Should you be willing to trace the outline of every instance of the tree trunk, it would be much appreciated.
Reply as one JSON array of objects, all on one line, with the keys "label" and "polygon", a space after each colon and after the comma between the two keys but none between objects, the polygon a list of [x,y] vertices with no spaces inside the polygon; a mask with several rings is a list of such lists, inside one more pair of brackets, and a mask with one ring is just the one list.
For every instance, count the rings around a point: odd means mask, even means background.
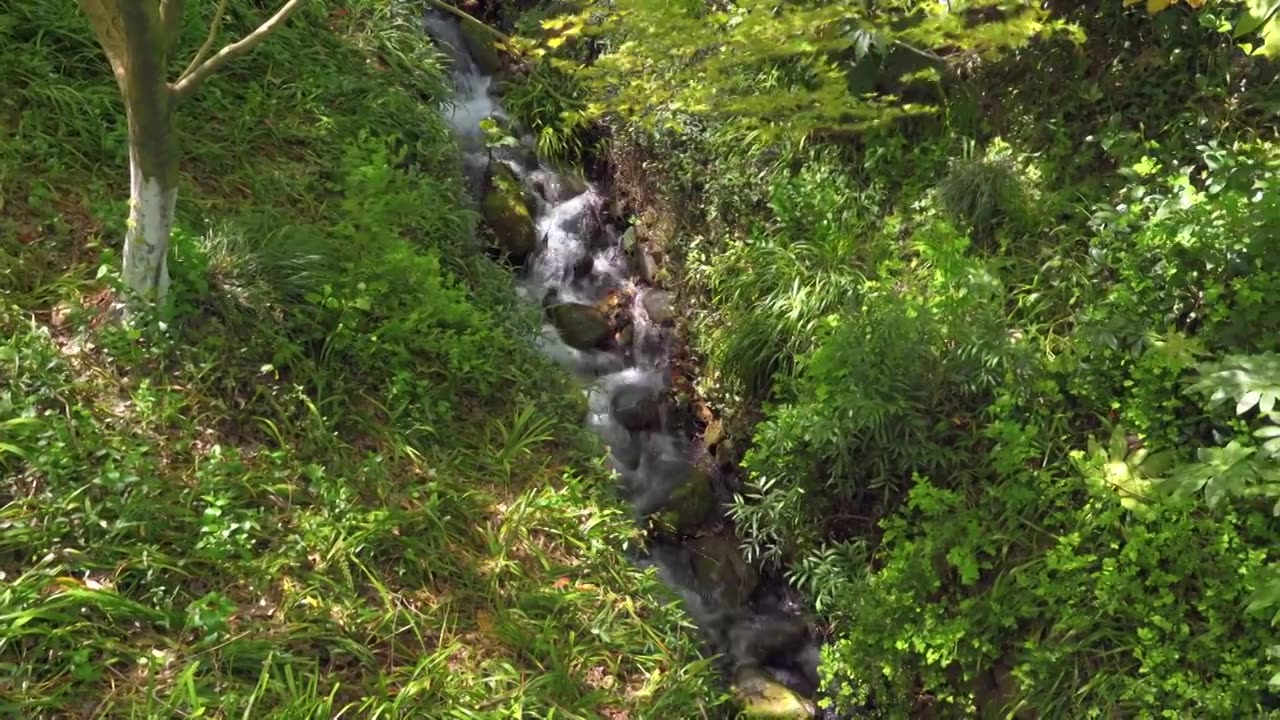
[{"label": "tree trunk", "polygon": [[161,129],[158,136],[143,131],[144,123],[135,123],[130,107],[129,138],[130,170],[130,211],[124,244],[123,281],[140,298],[159,301],[165,297],[169,288],[167,262],[169,238],[173,224],[177,193],[177,175],[173,140],[172,113],[167,111],[158,124]]},{"label": "tree trunk", "polygon": [[173,118],[175,98],[166,80],[166,69],[172,38],[168,35],[181,19],[182,1],[168,0],[160,4],[153,0],[79,0],[112,66],[127,113],[130,166],[130,211],[124,246],[123,281],[139,300],[154,301],[163,299],[170,285],[167,264],[169,236],[173,225],[177,188],[177,159]]}]

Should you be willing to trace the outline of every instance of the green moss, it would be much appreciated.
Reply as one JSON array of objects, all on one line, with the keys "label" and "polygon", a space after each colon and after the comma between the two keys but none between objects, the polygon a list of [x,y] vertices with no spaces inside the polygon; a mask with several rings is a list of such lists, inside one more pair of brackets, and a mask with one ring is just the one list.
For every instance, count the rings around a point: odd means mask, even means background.
[{"label": "green moss", "polygon": [[505,163],[493,163],[491,170],[491,175],[481,206],[482,215],[486,223],[495,236],[500,247],[516,262],[522,262],[539,247],[534,221],[523,190],[513,171]]}]

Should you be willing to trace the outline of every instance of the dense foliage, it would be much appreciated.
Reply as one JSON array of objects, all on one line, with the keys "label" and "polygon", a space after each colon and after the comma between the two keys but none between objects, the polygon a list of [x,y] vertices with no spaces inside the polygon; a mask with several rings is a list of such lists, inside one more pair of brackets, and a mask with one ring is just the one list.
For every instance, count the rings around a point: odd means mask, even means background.
[{"label": "dense foliage", "polygon": [[[610,130],[618,176],[640,203],[641,222],[681,264],[675,282],[692,307],[693,341],[705,364],[703,389],[750,439],[734,518],[753,558],[785,568],[830,627],[824,667],[829,705],[887,715],[1062,717],[1256,717],[1276,709],[1280,469],[1276,398],[1280,391],[1280,148],[1275,127],[1274,3],[1048,3],[1043,11],[1018,3],[874,3],[783,2],[663,2],[584,3],[576,13],[542,23],[541,55],[590,93],[580,107]],[[926,67],[897,65],[900,42],[930,57]],[[861,85],[857,72],[868,56],[879,74]]]},{"label": "dense foliage", "polygon": [[[514,306],[509,271],[485,259],[464,197],[456,149],[440,110],[451,90],[415,16],[360,0],[334,9],[312,2],[254,54],[235,63],[184,108],[179,121],[185,153],[169,304],[122,325],[107,312],[118,289],[114,249],[122,233],[125,130],[117,88],[75,3],[0,4],[0,445],[0,717],[566,717],[697,717],[714,712],[713,674],[693,649],[685,620],[652,578],[634,569],[622,550],[636,541],[635,530],[615,506],[598,449],[583,437],[575,389],[531,350],[532,318]],[[262,19],[262,3],[232,0],[226,32],[242,32]],[[193,9],[184,41],[198,46],[214,3]]]}]

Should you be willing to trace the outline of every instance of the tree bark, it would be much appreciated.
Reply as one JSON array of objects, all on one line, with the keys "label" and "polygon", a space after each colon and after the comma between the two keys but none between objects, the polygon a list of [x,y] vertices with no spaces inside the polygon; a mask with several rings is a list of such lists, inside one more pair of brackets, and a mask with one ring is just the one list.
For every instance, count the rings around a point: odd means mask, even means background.
[{"label": "tree bark", "polygon": [[117,6],[124,20],[127,45],[125,84],[122,88],[127,112],[130,155],[130,214],[124,246],[123,279],[127,286],[144,300],[159,300],[165,298],[169,285],[167,262],[169,239],[173,223],[177,192],[177,159],[172,102],[165,72],[170,41],[159,8],[151,2],[117,0]]},{"label": "tree bark", "polygon": [[177,192],[177,155],[173,117],[173,98],[165,76],[171,42],[171,26],[180,20],[181,2],[164,2],[167,18],[156,0],[79,0],[111,64],[123,98],[127,116],[130,165],[130,209],[124,246],[123,279],[126,286],[142,300],[162,300],[170,287],[167,262],[169,238],[173,223]]},{"label": "tree bark", "polygon": [[[167,107],[160,117],[140,118],[150,110],[135,111],[131,108],[129,113],[130,179],[130,211],[124,244],[123,281],[139,297],[148,300],[162,300],[167,294],[170,282],[167,264],[169,239],[173,226],[177,194],[177,170],[173,139],[172,114]],[[163,127],[159,133],[149,132],[149,127]]]}]

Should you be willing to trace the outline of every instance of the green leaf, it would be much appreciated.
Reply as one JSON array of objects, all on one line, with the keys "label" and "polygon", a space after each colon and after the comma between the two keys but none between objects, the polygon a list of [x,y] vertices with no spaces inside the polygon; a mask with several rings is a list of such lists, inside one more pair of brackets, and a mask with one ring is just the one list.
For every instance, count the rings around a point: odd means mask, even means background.
[{"label": "green leaf", "polygon": [[1263,576],[1258,588],[1251,594],[1246,611],[1252,613],[1275,606],[1280,604],[1280,570],[1273,566],[1262,570]]},{"label": "green leaf", "polygon": [[1268,407],[1275,408],[1276,398],[1280,396],[1280,355],[1271,352],[1251,355],[1234,355],[1225,357],[1222,361],[1203,363],[1198,366],[1200,377],[1189,389],[1193,392],[1208,396],[1210,407],[1235,398],[1237,414],[1242,414],[1265,401]]},{"label": "green leaf", "polygon": [[1109,459],[1116,461],[1120,461],[1124,460],[1128,453],[1127,435],[1123,429],[1117,427],[1113,431],[1109,441]]},{"label": "green leaf", "polygon": [[1237,38],[1253,33],[1270,20],[1280,9],[1280,0],[1247,0],[1246,8],[1237,21],[1235,26],[1234,35]]},{"label": "green leaf", "polygon": [[1142,474],[1149,478],[1160,478],[1172,468],[1177,455],[1173,450],[1167,449],[1152,453],[1144,460],[1140,463],[1138,468]]},{"label": "green leaf", "polygon": [[1263,393],[1257,390],[1253,390],[1247,392],[1239,398],[1236,407],[1236,413],[1241,416],[1257,405]]}]

